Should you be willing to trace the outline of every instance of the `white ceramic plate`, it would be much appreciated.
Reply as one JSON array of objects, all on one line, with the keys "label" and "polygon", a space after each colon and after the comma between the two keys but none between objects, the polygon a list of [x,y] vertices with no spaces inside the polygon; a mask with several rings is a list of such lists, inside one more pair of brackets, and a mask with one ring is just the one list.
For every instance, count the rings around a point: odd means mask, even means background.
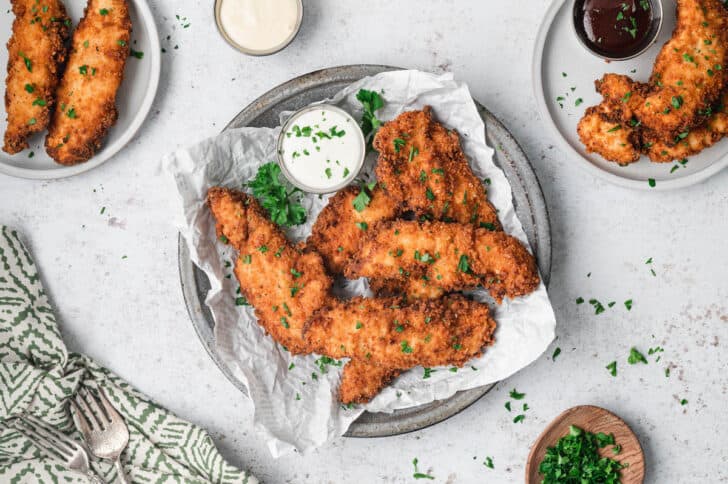
[{"label": "white ceramic plate", "polygon": [[[0,150],[0,172],[13,176],[36,179],[49,179],[67,177],[87,171],[105,162],[125,146],[142,124],[150,108],[157,89],[160,71],[161,55],[158,34],[152,13],[144,0],[129,0],[130,12],[133,29],[130,46],[136,51],[144,52],[143,59],[130,57],[125,68],[124,79],[116,98],[116,103],[119,114],[117,123],[110,130],[103,143],[102,148],[94,157],[87,162],[72,166],[64,166],[56,163],[44,152],[45,131],[30,138],[30,148],[12,156]],[[3,74],[3,79],[0,83],[0,95],[4,96],[5,88],[4,78],[8,54],[5,45],[11,34],[14,15],[6,7],[4,12],[0,12],[0,32],[2,36],[2,46],[0,46],[0,70]],[[65,6],[76,27],[86,5],[83,0],[64,0]],[[0,103],[0,130],[3,134],[7,123],[4,103]],[[29,157],[30,151],[34,152],[34,157]]]},{"label": "white ceramic plate", "polygon": [[[639,162],[623,167],[605,160],[598,155],[586,152],[577,135],[577,124],[587,107],[600,103],[602,97],[595,92],[594,81],[609,72],[626,74],[640,81],[648,81],[655,58],[662,46],[670,37],[675,24],[675,0],[664,0],[664,20],[659,39],[647,52],[637,58],[626,61],[608,63],[594,56],[579,43],[572,25],[571,15],[573,0],[555,0],[546,14],[537,36],[533,61],[533,80],[536,98],[541,116],[553,136],[567,153],[571,154],[573,161],[599,177],[625,187],[656,190],[684,187],[704,180],[728,166],[728,140],[724,140],[690,159],[686,165],[675,163],[652,163],[644,156]],[[655,180],[654,188],[647,182],[651,179]],[[556,101],[561,96],[566,100]],[[577,106],[578,98],[583,101]]]}]

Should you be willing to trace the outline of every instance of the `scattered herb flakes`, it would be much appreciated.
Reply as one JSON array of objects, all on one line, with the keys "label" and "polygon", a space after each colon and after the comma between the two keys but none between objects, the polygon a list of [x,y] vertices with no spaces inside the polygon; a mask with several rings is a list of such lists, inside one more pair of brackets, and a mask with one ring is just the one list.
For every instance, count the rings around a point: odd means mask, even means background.
[{"label": "scattered herb flakes", "polygon": [[579,305],[584,303],[584,299],[581,297],[577,297],[576,300],[576,304]]},{"label": "scattered herb flakes", "polygon": [[241,296],[236,298],[235,303],[238,306],[248,306],[249,304],[246,298]]},{"label": "scattered herb flakes", "polygon": [[632,311],[631,310],[633,304],[633,300],[631,299],[629,299],[624,302],[624,305],[628,311]]},{"label": "scattered herb flakes", "polygon": [[513,419],[513,423],[522,423],[525,419],[525,415],[521,414],[519,414]]},{"label": "scattered herb flakes", "polygon": [[607,365],[606,368],[613,377],[616,377],[617,375],[617,362],[615,361],[613,361]]},{"label": "scattered herb flakes", "polygon": [[581,98],[577,98],[575,101],[575,106],[577,107],[583,103],[583,99]]},{"label": "scattered herb flakes", "polygon": [[288,367],[288,369],[289,371],[295,368],[295,365],[292,361]]},{"label": "scattered herb flakes", "polygon": [[494,469],[493,458],[489,456],[488,455],[485,459],[485,460],[483,463],[484,466],[491,469]]},{"label": "scattered herb flakes", "polygon": [[524,393],[519,393],[515,388],[510,391],[509,396],[515,400],[521,400],[527,395]]},{"label": "scattered herb flakes", "polygon": [[647,364],[648,362],[644,355],[638,350],[634,347],[630,348],[630,353],[628,357],[628,363],[632,365],[637,364],[635,363],[641,362]]},{"label": "scattered herb flakes", "polygon": [[625,466],[614,460],[599,455],[598,450],[609,445],[615,445],[614,437],[603,433],[593,434],[572,425],[569,429],[569,434],[559,439],[554,447],[549,447],[544,458],[539,465],[539,473],[545,478],[541,481],[545,484],[568,483],[620,483],[620,470]]},{"label": "scattered herb flakes", "polygon": [[685,405],[688,403],[688,400],[683,398],[683,399],[680,400],[680,405],[684,406]]},{"label": "scattered herb flakes", "polygon": [[552,355],[552,361],[556,361],[554,360],[559,356],[561,352],[561,348],[560,347],[556,347]]},{"label": "scattered herb flakes", "polygon": [[469,260],[468,256],[464,255],[461,255],[457,266],[458,271],[465,273],[468,273],[470,270],[469,264]]},{"label": "scattered herb flakes", "polygon": [[670,368],[668,367],[666,367],[664,371],[665,377],[668,378],[670,377]]},{"label": "scattered herb flakes", "polygon": [[651,187],[655,187],[656,185],[656,180],[653,178],[649,178],[648,181],[648,185]]},{"label": "scattered herb flakes", "polygon": [[423,368],[424,370],[423,379],[428,379],[431,377],[432,373],[436,372],[438,370],[434,370],[430,368]]},{"label": "scattered herb flakes", "polygon": [[343,362],[336,360],[326,356],[322,356],[317,359],[313,362],[318,366],[320,373],[324,374],[328,372],[328,366],[342,367]]},{"label": "scattered herb flakes", "polygon": [[511,411],[511,402],[509,401],[507,401],[504,406],[510,413]]},{"label": "scattered herb flakes", "polygon": [[595,311],[595,315],[602,314],[605,310],[605,308],[601,302],[594,298],[593,298],[589,300],[589,303],[594,307]]},{"label": "scattered herb flakes", "polygon": [[365,231],[368,229],[368,224],[365,222],[356,222],[355,224],[360,230]]},{"label": "scattered herb flakes", "polygon": [[416,479],[424,479],[433,480],[436,478],[435,477],[428,473],[423,473],[418,470],[418,459],[415,457],[412,462],[414,469],[413,478]]},{"label": "scattered herb flakes", "polygon": [[130,56],[140,60],[143,59],[144,55],[145,54],[141,51],[137,51],[133,49],[130,49]]}]

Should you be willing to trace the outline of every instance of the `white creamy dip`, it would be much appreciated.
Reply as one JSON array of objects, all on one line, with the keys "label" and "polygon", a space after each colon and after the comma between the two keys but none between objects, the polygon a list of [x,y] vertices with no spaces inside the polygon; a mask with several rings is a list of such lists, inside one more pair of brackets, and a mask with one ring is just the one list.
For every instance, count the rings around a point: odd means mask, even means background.
[{"label": "white creamy dip", "polygon": [[322,105],[305,109],[292,117],[285,125],[281,134],[279,145],[279,157],[283,171],[293,184],[305,190],[320,193],[332,191],[349,183],[358,173],[362,165],[365,153],[365,143],[363,135],[355,120],[343,110],[331,106]]},{"label": "white creamy dip", "polygon": [[232,42],[246,50],[264,52],[280,47],[294,35],[297,28],[300,16],[300,3],[296,0],[220,0],[219,19],[222,28]]}]

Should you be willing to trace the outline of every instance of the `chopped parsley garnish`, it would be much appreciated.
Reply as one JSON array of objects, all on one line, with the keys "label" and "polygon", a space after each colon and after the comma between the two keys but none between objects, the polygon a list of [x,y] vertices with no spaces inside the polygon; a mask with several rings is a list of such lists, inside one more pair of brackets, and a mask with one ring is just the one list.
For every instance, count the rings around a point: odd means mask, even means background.
[{"label": "chopped parsley garnish", "polygon": [[584,302],[584,301],[583,297],[577,297],[576,299],[576,303],[577,305],[585,303]]},{"label": "chopped parsley garnish", "polygon": [[510,412],[511,412],[511,402],[509,401],[505,403],[504,407]]},{"label": "chopped parsley garnish", "polygon": [[557,347],[554,351],[552,355],[552,361],[556,361],[554,360],[559,356],[561,352],[561,348],[559,347]]},{"label": "chopped parsley garnish", "polygon": [[418,459],[415,457],[412,462],[412,463],[414,467],[414,471],[413,478],[416,479],[424,479],[433,480],[436,478],[435,477],[429,474],[423,473],[418,471]]},{"label": "chopped parsley garnish", "polygon": [[75,108],[69,108],[66,112],[67,117],[72,118],[70,119],[75,119],[77,118],[77,114],[75,110]]},{"label": "chopped parsley garnish", "polygon": [[683,399],[680,400],[680,405],[684,405],[683,406],[687,404],[688,402],[688,400],[683,398]]},{"label": "chopped parsley garnish", "polygon": [[352,202],[353,207],[357,212],[361,212],[368,206],[371,201],[371,197],[367,193],[362,187],[359,193]]},{"label": "chopped parsley garnish", "polygon": [[117,40],[117,44],[123,47],[125,47],[127,44],[128,43],[124,40]]},{"label": "chopped parsley garnish", "polygon": [[355,225],[360,229],[365,232],[368,228],[368,224],[365,222],[357,222]]},{"label": "chopped parsley garnish", "polygon": [[[219,239],[223,244],[227,244],[229,241],[229,239],[223,234],[222,233],[219,237]],[[105,210],[105,207],[102,207],[101,212],[99,213],[103,214]]]},{"label": "chopped parsley garnish", "polygon": [[593,298],[589,300],[589,303],[594,307],[596,316],[597,315],[602,313],[606,310],[605,309],[601,302]]},{"label": "chopped parsley garnish", "polygon": [[242,297],[237,297],[235,302],[237,306],[245,306],[249,305],[249,304],[246,298],[241,296]]},{"label": "chopped parsley garnish", "polygon": [[511,390],[509,394],[510,397],[516,400],[521,400],[527,395],[524,393],[519,393],[515,388]]},{"label": "chopped parsley garnish", "polygon": [[628,363],[633,365],[639,362],[643,362],[641,363],[647,364],[648,362],[644,355],[638,350],[634,347],[630,348],[630,353],[628,359]]},{"label": "chopped parsley garnish", "polygon": [[289,197],[301,191],[294,187],[289,193],[286,186],[280,180],[280,168],[278,164],[274,162],[270,162],[261,166],[258,170],[255,178],[246,185],[252,189],[254,197],[260,201],[262,206],[267,210],[273,222],[279,225],[288,226],[300,225],[306,221],[306,212],[304,208],[300,203],[292,201]]},{"label": "chopped parsley garnish", "polygon": [[513,419],[513,423],[522,423],[525,419],[525,415],[521,414],[519,414]]},{"label": "chopped parsley garnish", "polygon": [[431,377],[431,374],[437,371],[430,368],[423,368],[424,372],[423,377],[423,379],[427,379]]},{"label": "chopped parsley garnish", "polygon": [[248,254],[245,255],[240,257],[243,263],[244,264],[251,264],[252,262],[252,255]]},{"label": "chopped parsley garnish", "polygon": [[144,53],[141,51],[137,51],[133,49],[130,49],[130,56],[134,57],[137,59],[141,59],[144,57]]},{"label": "chopped parsley garnish", "polygon": [[484,462],[483,463],[484,466],[490,468],[490,469],[494,469],[494,466],[492,457],[488,456],[489,457],[486,457]]},{"label": "chopped parsley garnish", "polygon": [[674,108],[677,109],[681,108],[684,102],[682,96],[673,96],[671,99],[671,103]]},{"label": "chopped parsley garnish", "polygon": [[427,188],[425,193],[428,200],[433,201],[435,200],[435,196],[431,189],[429,187]]},{"label": "chopped parsley garnish", "polygon": [[99,14],[103,16],[105,16],[109,14],[109,9],[103,8],[99,10]]},{"label": "chopped parsley garnish", "polygon": [[42,107],[47,105],[45,104],[47,104],[45,100],[40,98],[36,98],[32,103],[33,106],[40,106]]},{"label": "chopped parsley garnish", "polygon": [[419,153],[418,149],[413,146],[415,145],[411,145],[410,147],[408,159],[408,162],[411,162]]},{"label": "chopped parsley garnish", "polygon": [[30,59],[22,52],[19,52],[18,55],[23,59],[26,69],[30,72],[32,72],[32,63]]},{"label": "chopped parsley garnish", "polygon": [[399,153],[400,152],[401,148],[405,146],[406,142],[404,139],[400,138],[396,138],[393,140],[393,144],[395,153]]},{"label": "chopped parsley garnish", "polygon": [[633,303],[632,299],[629,299],[624,302],[626,309],[631,311],[631,310]]},{"label": "chopped parsley garnish", "polygon": [[328,367],[331,366],[342,367],[343,362],[333,359],[327,356],[322,356],[317,359],[314,362],[319,368],[320,373],[324,374],[328,372]]},{"label": "chopped parsley garnish", "polygon": [[290,271],[291,273],[296,279],[302,276],[302,272],[297,271],[295,268],[291,268]]},{"label": "chopped parsley garnish", "polygon": [[458,271],[465,273],[467,273],[470,271],[469,260],[468,256],[464,255],[461,255],[457,266]]},{"label": "chopped parsley garnish", "polygon": [[616,125],[607,131],[609,133],[615,132],[621,129],[622,128],[621,124],[618,124]]},{"label": "chopped parsley garnish", "polygon": [[403,341],[400,343],[401,351],[401,352],[406,354],[410,354],[413,352],[413,348],[409,345],[407,341]]},{"label": "chopped parsley garnish", "polygon": [[33,93],[34,91],[34,86],[30,84],[25,84],[24,89],[25,87],[25,91],[29,93]]},{"label": "chopped parsley garnish", "polygon": [[83,65],[79,67],[79,73],[84,76],[87,75],[88,71],[88,65]]},{"label": "chopped parsley garnish", "polygon": [[615,361],[613,361],[607,365],[606,368],[610,373],[613,376],[617,376],[617,362]]},{"label": "chopped parsley garnish", "polygon": [[327,178],[330,179],[332,176],[332,172],[331,168],[327,167],[324,171]]},{"label": "chopped parsley garnish", "polygon": [[549,447],[544,458],[539,465],[539,472],[543,477],[543,484],[570,483],[611,483],[616,484],[620,482],[620,471],[624,466],[618,462],[609,458],[600,456],[598,450],[609,445],[615,445],[614,436],[602,433],[592,434],[572,425],[569,429],[569,434],[559,439],[554,447]]}]

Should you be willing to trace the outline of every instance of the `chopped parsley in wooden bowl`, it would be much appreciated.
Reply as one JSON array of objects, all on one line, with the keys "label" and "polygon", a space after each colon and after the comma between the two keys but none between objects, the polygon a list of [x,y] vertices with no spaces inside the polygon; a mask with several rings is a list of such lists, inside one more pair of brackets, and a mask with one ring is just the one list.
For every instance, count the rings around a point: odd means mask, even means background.
[{"label": "chopped parsley in wooden bowl", "polygon": [[605,409],[594,406],[578,406],[567,410],[557,417],[542,433],[531,448],[526,467],[526,483],[531,484],[573,484],[591,483],[596,484],[641,484],[644,480],[644,455],[638,439],[634,433],[622,419]]}]

